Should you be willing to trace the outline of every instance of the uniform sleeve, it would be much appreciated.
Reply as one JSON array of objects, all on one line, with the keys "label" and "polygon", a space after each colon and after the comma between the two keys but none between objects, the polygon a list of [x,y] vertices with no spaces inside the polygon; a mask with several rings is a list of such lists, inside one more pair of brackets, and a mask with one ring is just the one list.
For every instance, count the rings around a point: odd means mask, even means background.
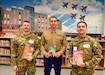
[{"label": "uniform sleeve", "polygon": [[92,49],[93,47],[93,54],[94,54],[92,58],[92,59],[87,62],[85,62],[86,66],[86,67],[90,67],[95,66],[101,61],[102,57],[102,48],[100,44],[96,41],[94,41],[92,47],[93,45]]},{"label": "uniform sleeve", "polygon": [[14,38],[12,42],[12,46],[11,55],[11,65],[14,66],[18,64],[16,64],[17,52],[17,45],[18,47],[16,40],[16,38]]},{"label": "uniform sleeve", "polygon": [[35,50],[33,55],[35,60],[40,52],[40,41],[36,36],[37,40],[35,40]]},{"label": "uniform sleeve", "polygon": [[44,32],[41,37],[41,50],[44,55],[45,51],[46,53],[45,48],[44,46],[45,42]]},{"label": "uniform sleeve", "polygon": [[63,54],[67,47],[67,43],[66,36],[64,33],[62,45],[62,49],[60,51],[61,54]]}]

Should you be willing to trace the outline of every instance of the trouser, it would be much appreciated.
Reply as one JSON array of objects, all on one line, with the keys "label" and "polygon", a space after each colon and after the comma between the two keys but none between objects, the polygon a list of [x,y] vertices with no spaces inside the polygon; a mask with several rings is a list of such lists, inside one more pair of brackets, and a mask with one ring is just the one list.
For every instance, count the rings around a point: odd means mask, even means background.
[{"label": "trouser", "polygon": [[15,75],[25,75],[27,72],[27,75],[35,75],[36,69],[36,67],[34,66],[18,66],[19,71],[15,73],[17,74]]},{"label": "trouser", "polygon": [[50,75],[51,69],[53,64],[54,67],[55,75],[60,75],[61,71],[62,58],[62,56],[61,56],[58,58],[53,57],[47,58],[44,57],[44,75]]}]

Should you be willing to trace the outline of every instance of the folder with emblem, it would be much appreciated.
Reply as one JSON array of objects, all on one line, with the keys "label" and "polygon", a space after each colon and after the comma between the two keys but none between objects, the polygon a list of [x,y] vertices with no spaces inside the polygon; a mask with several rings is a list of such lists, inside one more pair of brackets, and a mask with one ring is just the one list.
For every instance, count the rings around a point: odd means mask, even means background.
[{"label": "folder with emblem", "polygon": [[23,59],[27,59],[27,57],[33,54],[34,48],[29,46],[25,46],[24,49],[22,56]]},{"label": "folder with emblem", "polygon": [[77,65],[84,63],[83,62],[83,51],[81,50],[77,50],[75,51],[74,49],[73,54],[73,63]]}]

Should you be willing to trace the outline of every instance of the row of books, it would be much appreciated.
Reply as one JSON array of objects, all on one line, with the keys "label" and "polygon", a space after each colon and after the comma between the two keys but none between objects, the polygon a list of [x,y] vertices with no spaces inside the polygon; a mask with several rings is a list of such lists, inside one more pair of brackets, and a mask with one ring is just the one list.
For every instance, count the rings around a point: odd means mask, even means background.
[{"label": "row of books", "polygon": [[[44,60],[39,58],[40,59],[36,59],[36,64],[39,65],[43,65],[44,64]],[[68,65],[69,67],[70,64],[67,60],[66,64],[65,61],[66,60],[62,60],[62,66]],[[67,64],[67,62],[68,62],[68,63]]]},{"label": "row of books", "polygon": [[72,39],[72,37],[68,36],[66,36],[66,38],[68,41]]},{"label": "row of books", "polygon": [[105,48],[105,43],[100,43],[103,48]]},{"label": "row of books", "polygon": [[10,46],[10,41],[8,40],[0,40],[0,46]]},{"label": "row of books", "polygon": [[10,49],[6,48],[0,48],[0,55],[10,55]]},{"label": "row of books", "polygon": [[41,65],[44,64],[44,60],[42,59],[36,59],[36,64],[40,65],[41,63]]},{"label": "row of books", "polygon": [[10,63],[10,58],[4,57],[0,57],[0,63]]},{"label": "row of books", "polygon": [[71,65],[68,59],[65,59],[65,65],[71,67]]}]

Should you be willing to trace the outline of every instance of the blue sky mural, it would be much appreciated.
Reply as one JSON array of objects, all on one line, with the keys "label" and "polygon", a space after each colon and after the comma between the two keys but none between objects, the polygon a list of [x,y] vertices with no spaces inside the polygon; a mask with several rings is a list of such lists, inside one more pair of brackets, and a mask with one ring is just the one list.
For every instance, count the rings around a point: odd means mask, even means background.
[{"label": "blue sky mural", "polygon": [[4,10],[6,9],[7,10],[11,10],[12,5],[13,6],[21,9],[26,5],[27,5],[31,6],[35,8],[35,12],[39,13],[48,14],[49,16],[53,15],[57,17],[58,19],[62,21],[62,30],[66,32],[72,33],[76,33],[76,26],[77,22],[79,22],[81,20],[86,21],[88,25],[88,29],[87,33],[102,33],[102,29],[104,24],[103,25],[104,21],[103,19],[104,7],[104,0],[0,0],[0,1],[2,5]]}]

